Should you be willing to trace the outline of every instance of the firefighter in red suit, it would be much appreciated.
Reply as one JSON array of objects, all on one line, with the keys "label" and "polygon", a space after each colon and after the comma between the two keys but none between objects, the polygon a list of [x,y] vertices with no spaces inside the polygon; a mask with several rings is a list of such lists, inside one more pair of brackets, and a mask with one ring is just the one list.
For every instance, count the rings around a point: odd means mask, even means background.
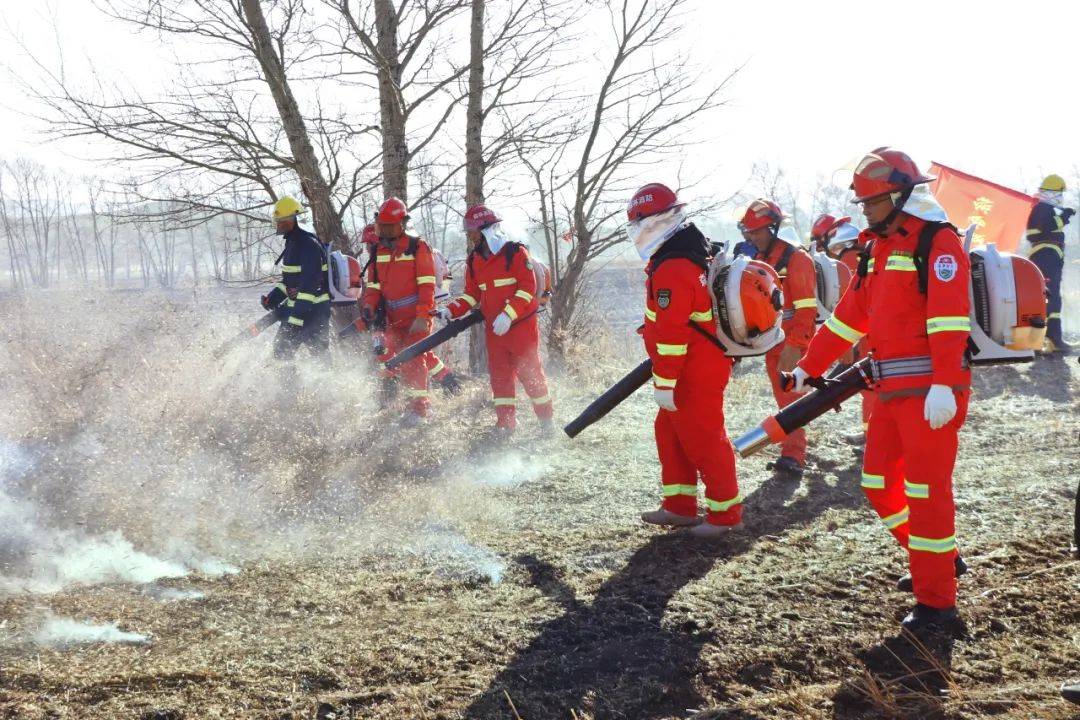
[{"label": "firefighter in red suit", "polygon": [[[850,223],[851,217],[836,218],[824,213],[816,219],[812,227],[811,234],[817,248],[846,266],[852,279],[856,276],[864,240],[855,226]],[[865,444],[865,433],[873,407],[874,392],[864,390],[861,394],[861,409],[862,431],[847,436],[847,440],[861,447]],[[865,358],[866,354],[864,343],[858,343],[840,361],[846,364]],[[840,289],[841,295],[846,290],[846,286]]]},{"label": "firefighter in red suit", "polygon": [[[628,232],[643,260],[647,260],[645,323],[641,334],[653,366],[654,397],[659,408],[653,425],[660,464],[663,500],[659,509],[641,514],[643,522],[668,526],[694,526],[690,532],[701,537],[716,537],[741,524],[743,499],[737,484],[734,452],[726,432],[723,409],[724,393],[734,363],[708,336],[714,327],[712,301],[706,285],[710,243],[693,223],[687,222],[676,194],[664,185],[656,183],[643,186],[633,195],[628,207]],[[698,516],[697,486],[699,474],[704,485],[706,512],[704,524]],[[701,333],[690,325],[697,323]]]},{"label": "firefighter in red suit", "polygon": [[[380,306],[385,313],[386,321],[385,337],[387,352],[391,355],[429,335],[432,324],[430,314],[434,310],[436,281],[434,263],[430,248],[421,238],[407,234],[403,228],[409,217],[404,202],[397,198],[390,198],[383,203],[376,216],[376,230],[378,237],[374,260],[368,265],[366,285],[362,300],[364,318],[369,321],[377,316]],[[409,408],[402,422],[408,426],[418,425],[429,412],[428,365],[424,355],[402,366],[401,373],[409,400]]]},{"label": "firefighter in red suit", "polygon": [[868,221],[866,261],[830,318],[816,334],[793,376],[797,392],[805,389],[805,379],[823,375],[831,363],[861,339],[880,364],[882,378],[876,388],[877,397],[867,434],[861,487],[886,526],[908,553],[916,607],[902,622],[913,633],[937,629],[954,632],[963,630],[956,608],[956,576],[962,572],[955,538],[952,475],[958,444],[958,432],[965,419],[970,391],[970,373],[964,358],[969,335],[969,260],[955,231],[944,223],[931,227],[928,260],[922,273],[917,248],[926,221],[903,210],[915,186],[931,181],[905,153],[881,147],[863,158],[855,170],[852,187]]},{"label": "firefighter in red suit", "polygon": [[[817,311],[816,288],[816,273],[813,260],[805,250],[776,236],[784,216],[779,207],[771,200],[757,199],[748,206],[739,224],[743,237],[757,249],[755,259],[763,261],[773,267],[781,279],[784,297],[783,320],[785,342],[766,354],[766,369],[777,404],[782,408],[796,400],[798,396],[781,388],[779,373],[793,370],[813,335]],[[805,464],[807,443],[804,430],[800,429],[785,438],[781,446],[781,457],[771,466],[778,472],[801,477]]]},{"label": "firefighter in red suit", "polygon": [[500,218],[483,204],[466,209],[464,227],[472,250],[467,258],[464,292],[437,313],[443,319],[458,318],[478,307],[485,320],[488,367],[497,421],[496,432],[507,436],[516,428],[516,384],[520,379],[545,434],[553,433],[553,406],[539,354],[539,328],[537,314],[542,287],[538,288],[536,273],[525,245],[508,241],[500,226]]}]

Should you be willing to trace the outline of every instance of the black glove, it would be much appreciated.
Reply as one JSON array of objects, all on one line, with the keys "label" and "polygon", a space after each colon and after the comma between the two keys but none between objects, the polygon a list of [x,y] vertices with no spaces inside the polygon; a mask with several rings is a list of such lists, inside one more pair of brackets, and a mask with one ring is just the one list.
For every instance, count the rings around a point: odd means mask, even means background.
[{"label": "black glove", "polygon": [[269,295],[262,295],[260,301],[262,306],[265,310],[270,311],[275,309],[270,300]]},{"label": "black glove", "polygon": [[1064,222],[1068,223],[1070,219],[1076,212],[1076,210],[1072,208],[1063,208],[1061,212],[1061,216]]}]

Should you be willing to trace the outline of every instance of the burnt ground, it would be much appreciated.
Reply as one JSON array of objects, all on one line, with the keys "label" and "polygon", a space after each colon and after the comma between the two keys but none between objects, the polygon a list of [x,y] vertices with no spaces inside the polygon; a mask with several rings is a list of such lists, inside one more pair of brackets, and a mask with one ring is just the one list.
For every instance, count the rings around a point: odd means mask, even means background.
[{"label": "burnt ground", "polygon": [[[347,383],[318,423],[307,418],[327,400],[275,395],[266,343],[219,368],[207,357],[212,341],[190,344],[191,309],[179,308],[167,322],[150,313],[67,319],[56,332],[94,330],[86,344],[47,353],[54,317],[20,327],[2,359],[15,402],[2,430],[12,442],[49,444],[37,482],[63,477],[63,498],[35,489],[37,500],[93,499],[79,510],[80,527],[121,530],[138,547],[154,554],[176,533],[241,568],[237,574],[159,580],[157,586],[201,591],[203,598],[166,603],[136,583],[119,582],[0,597],[0,718],[651,718],[1073,718],[1080,709],[1059,700],[1058,685],[1080,677],[1080,563],[1071,544],[1073,500],[1080,468],[1079,366],[1074,358],[979,370],[956,472],[958,535],[972,571],[961,580],[960,605],[970,631],[966,638],[919,649],[895,632],[912,600],[893,589],[904,559],[860,494],[858,449],[842,440],[858,423],[855,406],[823,419],[811,431],[811,469],[800,483],[773,476],[764,465],[775,453],[738,461],[746,499],[745,529],[713,545],[641,525],[636,515],[658,503],[651,397],[641,392],[575,440],[537,438],[527,414],[511,447],[488,443],[482,380],[460,397],[441,400],[432,425],[405,433],[373,410],[370,377],[349,359]],[[558,418],[565,422],[639,358],[617,342],[596,342],[554,375]],[[146,645],[91,644],[52,649],[29,642],[30,628],[43,611],[149,635]],[[725,405],[732,435],[748,429],[773,409],[760,362],[739,367]],[[68,450],[89,427],[106,451],[87,459]],[[234,318],[227,315],[208,333],[223,338]],[[174,501],[197,477],[201,494]]]}]

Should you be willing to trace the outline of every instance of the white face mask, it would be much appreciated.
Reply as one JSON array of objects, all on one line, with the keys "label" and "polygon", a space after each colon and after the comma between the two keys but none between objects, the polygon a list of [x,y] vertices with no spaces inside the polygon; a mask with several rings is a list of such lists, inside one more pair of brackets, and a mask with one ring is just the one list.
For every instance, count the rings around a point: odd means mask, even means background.
[{"label": "white face mask", "polygon": [[904,204],[902,210],[903,212],[929,222],[947,222],[948,218],[945,211],[930,191],[928,185],[923,184],[915,186],[909,198]]},{"label": "white face mask", "polygon": [[499,223],[494,224],[484,228],[480,231],[485,240],[489,250],[492,255],[496,254],[504,247],[507,242],[507,237],[502,231]]},{"label": "white face mask", "polygon": [[1040,190],[1037,194],[1037,199],[1045,203],[1059,207],[1063,205],[1063,193],[1059,191]]},{"label": "white face mask", "polygon": [[642,260],[648,260],[660,247],[682,227],[685,222],[685,215],[680,207],[675,207],[668,211],[627,223],[626,229],[628,237],[634,245]]}]

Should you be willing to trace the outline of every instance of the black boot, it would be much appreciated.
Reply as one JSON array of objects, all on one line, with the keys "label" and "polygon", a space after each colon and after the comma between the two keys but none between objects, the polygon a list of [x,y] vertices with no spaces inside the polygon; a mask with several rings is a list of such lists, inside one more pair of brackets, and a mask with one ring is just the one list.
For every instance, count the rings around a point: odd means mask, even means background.
[{"label": "black boot", "polygon": [[924,636],[938,634],[946,634],[961,638],[966,632],[966,627],[955,606],[943,609],[935,608],[920,603],[902,620],[902,628],[918,636]]},{"label": "black boot", "polygon": [[801,478],[804,471],[804,465],[793,457],[785,456],[781,456],[776,462],[766,464],[766,469],[772,470],[777,474],[797,478]]},{"label": "black boot", "polygon": [[1080,683],[1064,684],[1061,689],[1061,693],[1063,698],[1068,701],[1075,704],[1080,705]]},{"label": "black boot", "polygon": [[458,376],[452,372],[448,372],[442,379],[436,381],[447,394],[452,395],[457,395],[461,390],[462,386]]},{"label": "black boot", "polygon": [[[897,581],[896,589],[903,592],[913,592],[913,580],[911,574],[906,574]],[[958,555],[955,560],[954,564],[955,570],[955,577],[959,578],[968,571],[968,567],[963,559]]]}]

